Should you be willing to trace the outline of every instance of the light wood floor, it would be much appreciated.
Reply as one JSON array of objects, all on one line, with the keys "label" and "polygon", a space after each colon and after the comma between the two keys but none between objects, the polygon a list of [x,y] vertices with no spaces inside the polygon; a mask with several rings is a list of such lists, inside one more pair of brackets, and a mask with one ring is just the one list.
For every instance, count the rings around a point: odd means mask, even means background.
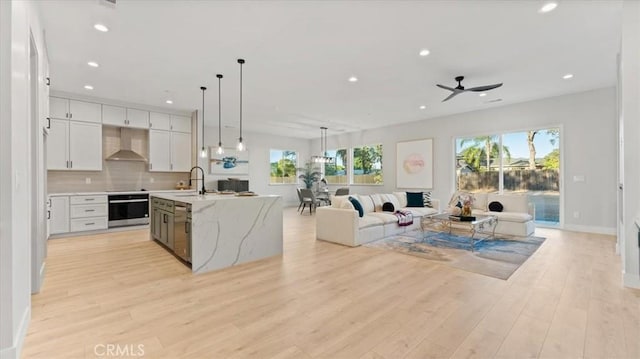
[{"label": "light wood floor", "polygon": [[[49,242],[46,279],[41,293],[33,297],[32,319],[23,351],[23,358],[96,358],[95,345],[118,344],[122,351],[144,345],[144,358],[445,358],[449,357],[506,358],[640,358],[640,291],[622,288],[620,259],[614,254],[614,237],[541,229],[535,233],[548,238],[542,246],[509,280],[505,281],[450,268],[424,259],[362,247],[350,248],[315,240],[315,218],[307,213],[301,217],[292,209],[284,209],[284,256],[196,276],[158,245],[148,240],[148,231],[141,230],[54,240]],[[106,358],[104,347],[99,346],[96,353]]]}]

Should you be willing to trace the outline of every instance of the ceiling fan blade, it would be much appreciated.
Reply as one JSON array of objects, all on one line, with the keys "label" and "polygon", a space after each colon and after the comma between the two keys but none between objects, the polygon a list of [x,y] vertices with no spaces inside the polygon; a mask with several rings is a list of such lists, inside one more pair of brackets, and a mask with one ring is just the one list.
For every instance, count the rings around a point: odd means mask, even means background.
[{"label": "ceiling fan blade", "polygon": [[465,90],[468,91],[481,92],[491,90],[502,86],[504,84],[500,83],[498,84],[488,85],[484,86],[480,86],[467,89]]},{"label": "ceiling fan blade", "polygon": [[455,91],[451,93],[448,97],[441,101],[443,102],[447,101],[454,97],[463,92],[464,91]]},{"label": "ceiling fan blade", "polygon": [[448,90],[453,92],[455,89],[450,87],[438,84],[436,86],[440,88]]}]

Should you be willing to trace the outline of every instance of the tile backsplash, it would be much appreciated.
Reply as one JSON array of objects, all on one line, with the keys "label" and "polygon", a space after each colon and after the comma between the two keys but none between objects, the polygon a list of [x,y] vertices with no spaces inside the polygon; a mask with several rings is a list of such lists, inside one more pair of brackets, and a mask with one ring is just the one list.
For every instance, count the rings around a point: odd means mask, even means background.
[{"label": "tile backsplash", "polygon": [[[148,164],[144,162],[116,161],[105,161],[104,159],[120,149],[120,128],[103,126],[103,166],[102,171],[48,171],[47,175],[48,193],[106,191],[123,191],[144,189],[149,190],[162,190],[175,189],[177,183],[182,180],[188,182],[189,173],[163,172],[148,172]],[[132,149],[148,159],[148,131],[142,130],[133,130],[132,143]]]}]

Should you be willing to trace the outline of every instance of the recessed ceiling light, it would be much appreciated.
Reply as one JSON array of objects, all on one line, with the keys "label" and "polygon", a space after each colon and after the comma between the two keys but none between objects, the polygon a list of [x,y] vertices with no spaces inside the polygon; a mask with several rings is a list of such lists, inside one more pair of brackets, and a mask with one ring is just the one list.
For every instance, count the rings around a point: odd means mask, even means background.
[{"label": "recessed ceiling light", "polygon": [[354,76],[350,76],[352,77],[349,77],[348,81],[351,82],[357,82],[358,80],[358,78]]},{"label": "recessed ceiling light", "polygon": [[93,90],[94,88],[93,86],[89,85],[85,85],[84,88],[88,90]]},{"label": "recessed ceiling light", "polygon": [[107,32],[109,31],[108,27],[102,24],[98,23],[94,25],[94,28],[99,31],[103,32]]},{"label": "recessed ceiling light", "polygon": [[573,74],[569,74],[571,73],[565,75],[561,78],[565,79],[569,79],[573,78]]},{"label": "recessed ceiling light", "polygon": [[98,63],[93,61],[90,61],[86,64],[89,65],[91,67],[92,67],[96,68],[100,66],[99,65]]},{"label": "recessed ceiling light", "polygon": [[431,52],[427,49],[422,49],[419,53],[420,56],[428,56],[430,53]]},{"label": "recessed ceiling light", "polygon": [[173,104],[173,101],[171,100],[166,100],[166,103],[169,104]]},{"label": "recessed ceiling light", "polygon": [[426,109],[426,106],[425,105],[421,105],[419,108],[422,110]]},{"label": "recessed ceiling light", "polygon": [[540,13],[547,13],[553,11],[558,5],[558,3],[554,1],[549,1],[545,3],[544,4],[538,11]]},{"label": "recessed ceiling light", "polygon": [[479,95],[480,97],[484,97],[488,95],[485,93],[480,93]]}]

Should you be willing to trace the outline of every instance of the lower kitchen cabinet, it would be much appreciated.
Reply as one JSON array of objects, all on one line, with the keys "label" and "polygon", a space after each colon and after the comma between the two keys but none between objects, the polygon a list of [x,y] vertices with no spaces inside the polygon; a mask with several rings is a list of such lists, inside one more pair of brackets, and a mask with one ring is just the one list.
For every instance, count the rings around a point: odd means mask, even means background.
[{"label": "lower kitchen cabinet", "polygon": [[69,232],[69,196],[55,196],[53,197],[49,197],[50,209],[48,215],[50,225],[49,232],[51,234],[56,234],[65,233]]},{"label": "lower kitchen cabinet", "polygon": [[173,201],[155,198],[153,198],[151,202],[152,208],[151,225],[150,223],[152,240],[154,239],[171,249],[174,249],[174,208]]}]

